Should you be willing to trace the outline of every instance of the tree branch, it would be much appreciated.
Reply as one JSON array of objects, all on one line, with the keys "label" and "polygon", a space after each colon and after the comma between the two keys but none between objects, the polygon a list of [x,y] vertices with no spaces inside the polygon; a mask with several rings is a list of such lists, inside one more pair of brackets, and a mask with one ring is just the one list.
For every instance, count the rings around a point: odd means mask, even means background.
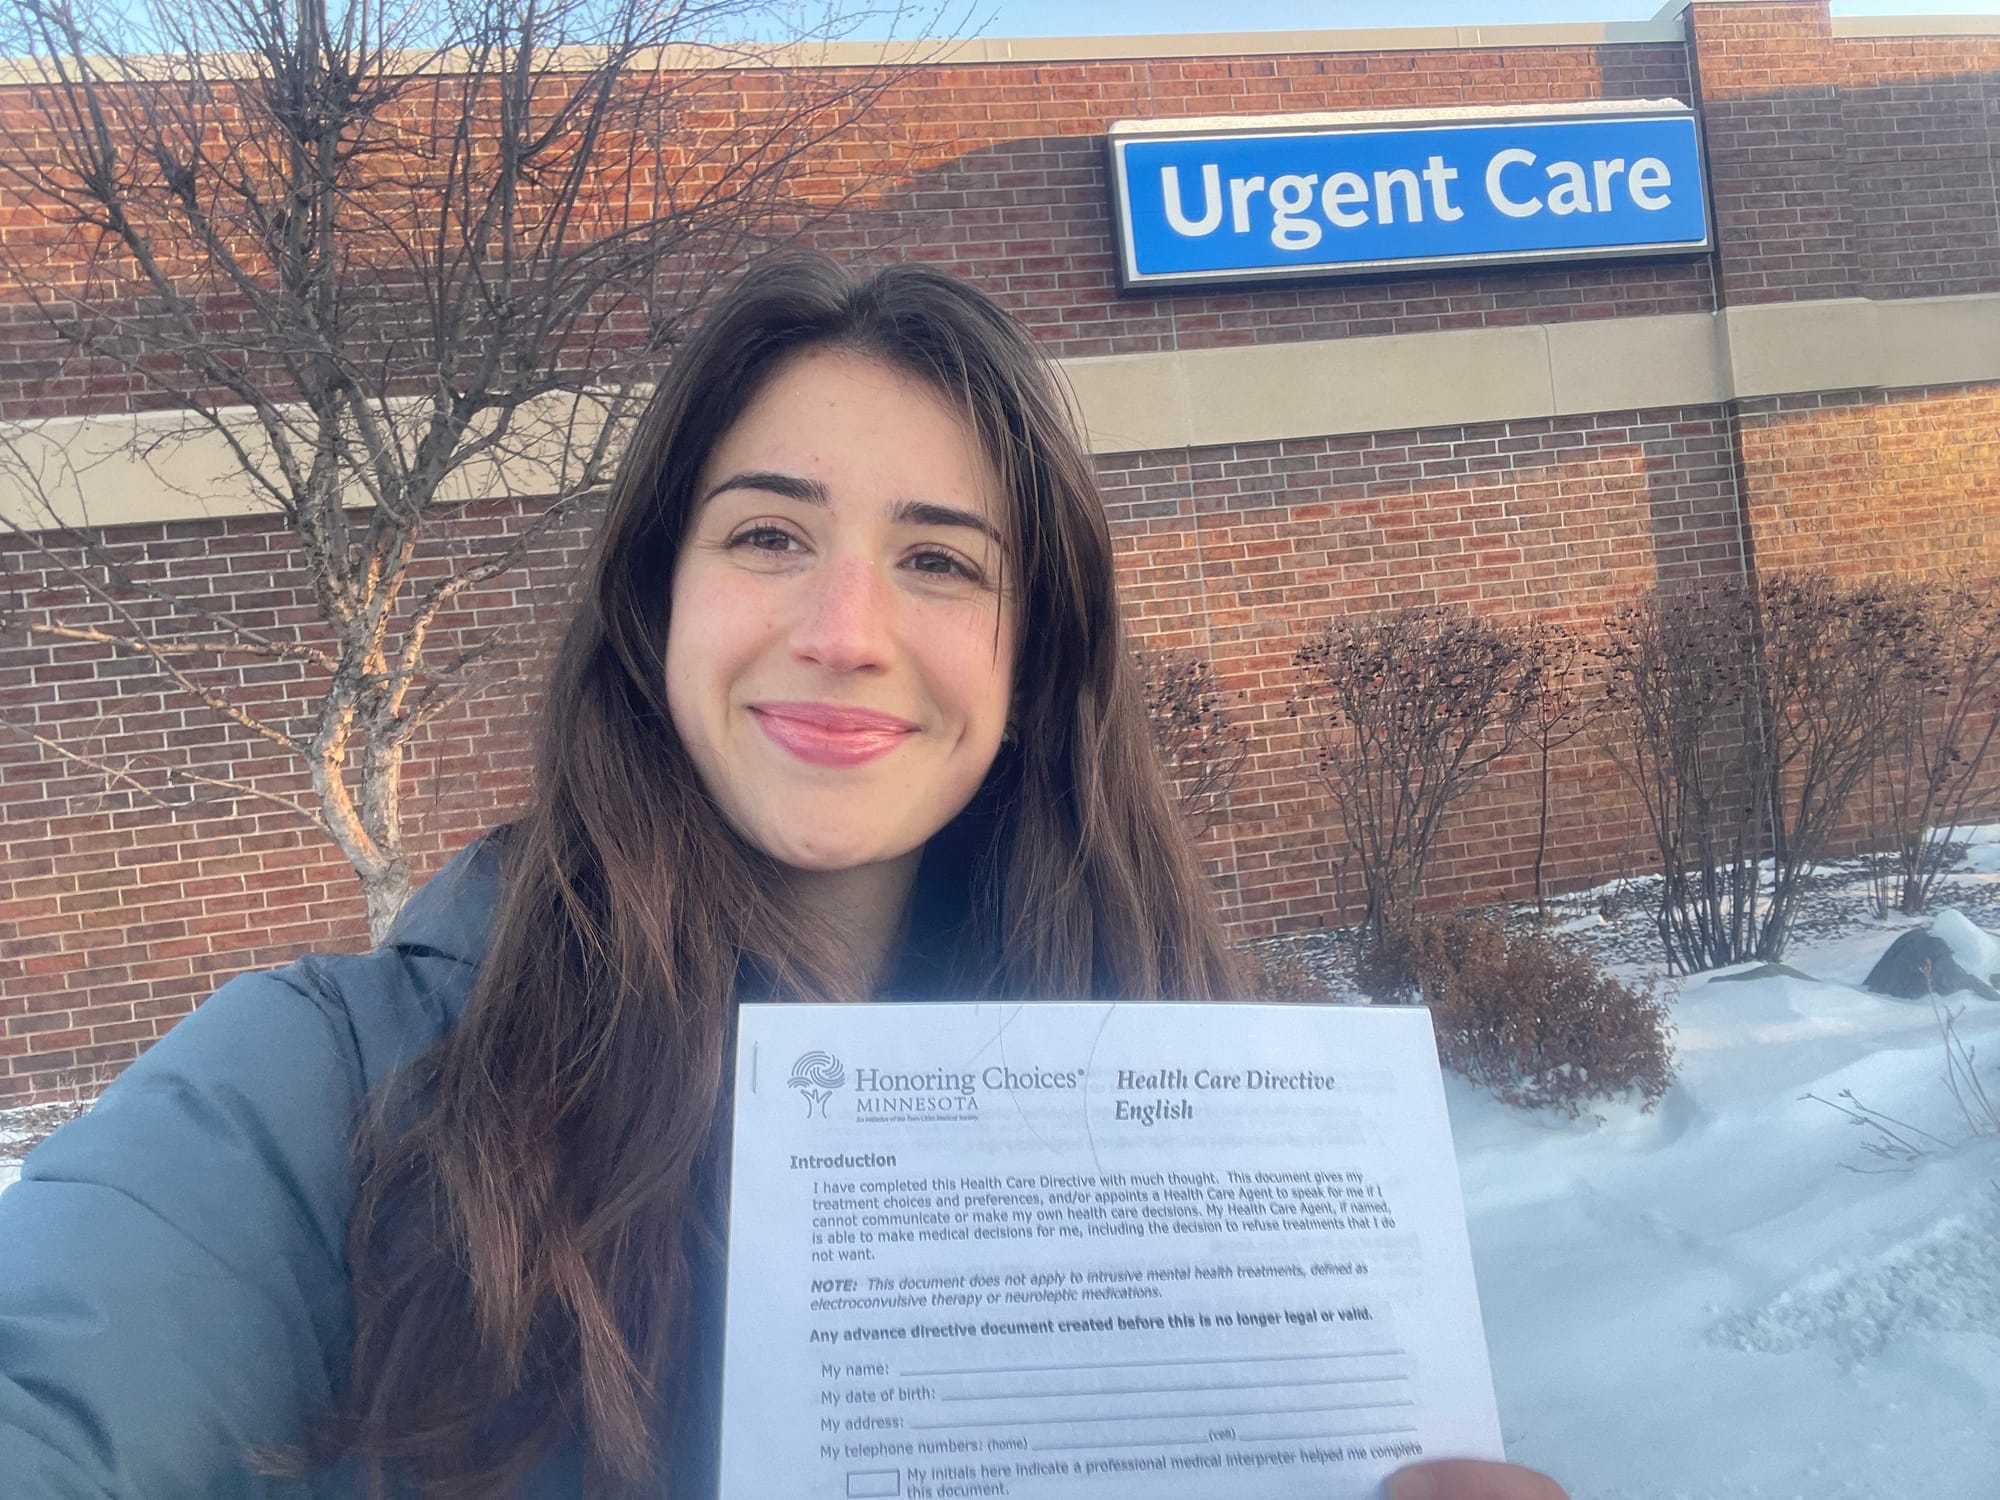
[{"label": "tree branch", "polygon": [[[188,804],[175,804],[138,779],[133,768],[147,766],[149,758],[127,757],[121,764],[75,751],[47,735],[27,729],[0,716],[0,727],[66,761],[106,777],[107,785],[122,785],[156,806],[175,812]],[[232,779],[211,777],[153,759],[149,765],[171,781],[219,790],[232,797],[258,800],[278,806],[324,831],[326,822],[316,809],[283,796]]]},{"label": "tree branch", "polygon": [[26,627],[31,634],[42,637],[108,645],[127,654],[157,659],[164,657],[244,655],[271,660],[301,662],[325,669],[332,669],[332,660],[314,648],[248,640],[206,642],[148,637],[142,644],[117,633],[94,628],[32,623]]}]

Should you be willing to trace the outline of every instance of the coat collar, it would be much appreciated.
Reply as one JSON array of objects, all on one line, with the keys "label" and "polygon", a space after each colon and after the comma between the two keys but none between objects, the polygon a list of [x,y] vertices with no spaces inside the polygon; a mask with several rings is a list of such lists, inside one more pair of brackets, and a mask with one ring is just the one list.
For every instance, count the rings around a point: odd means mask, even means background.
[{"label": "coat collar", "polygon": [[[446,863],[407,900],[377,951],[406,959],[441,958],[477,968],[488,950],[493,919],[500,898],[505,827],[485,832]],[[463,1005],[467,985],[447,1004],[453,1020]]]}]

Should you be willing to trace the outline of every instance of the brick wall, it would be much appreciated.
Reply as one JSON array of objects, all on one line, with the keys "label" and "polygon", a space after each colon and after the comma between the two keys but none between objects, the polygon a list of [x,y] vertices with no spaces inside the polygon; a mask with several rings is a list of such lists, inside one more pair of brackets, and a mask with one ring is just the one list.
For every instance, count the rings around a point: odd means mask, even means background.
[{"label": "brick wall", "polygon": [[[1205,850],[1233,921],[1246,936],[1320,925],[1344,912],[1332,811],[1308,774],[1300,726],[1286,713],[1297,636],[1328,613],[1400,602],[1469,600],[1509,618],[1553,617],[1585,625],[1656,578],[1738,569],[1726,421],[1720,411],[1692,409],[1125,456],[1100,463],[1134,633],[1152,645],[1193,647],[1210,656],[1255,748],[1224,824]],[[8,834],[0,910],[0,1099],[126,1061],[227,977],[317,948],[364,946],[367,935],[352,874],[333,847],[274,800],[172,812],[26,743],[0,743],[0,817]],[[34,706],[38,731],[81,753],[124,760],[138,779],[169,760],[203,774],[243,779],[272,798],[311,802],[299,767],[104,647],[31,643],[14,636],[0,644],[0,704]],[[448,721],[412,755],[408,803],[416,862],[426,872],[475,830],[505,816],[525,790],[525,705],[496,662],[493,693]],[[248,623],[312,640],[313,611],[270,523],[250,519],[120,528],[103,541],[138,582],[216,580]],[[1519,763],[1455,818],[1435,873],[1440,898],[1490,899],[1520,893],[1532,847],[1532,768]],[[1550,878],[1569,885],[1627,867],[1633,827],[1610,768],[1579,745],[1564,758],[1551,843]],[[522,666],[562,614],[563,583],[583,544],[574,531],[555,539],[503,585],[469,597],[440,630],[439,648],[494,624],[523,624]],[[205,675],[262,718],[292,727],[310,713],[312,676],[284,665]],[[29,591],[28,604],[74,625],[106,620],[58,569],[14,541],[0,546],[7,582]],[[453,548],[502,533],[514,517],[490,506],[436,546]]]},{"label": "brick wall", "polygon": [[1822,568],[1847,576],[1932,574],[1960,566],[1977,569],[1990,579],[2000,567],[2000,385],[1937,390],[1825,394],[1744,403],[1740,419],[1744,490],[1753,498],[1748,512],[1757,565],[1764,570]]},{"label": "brick wall", "polygon": [[[970,277],[1023,315],[1056,355],[1083,356],[1708,310],[1735,302],[2000,290],[2000,217],[1992,198],[2000,41],[1834,40],[1818,3],[1695,7],[1692,43],[933,68],[892,92],[880,127],[837,143],[814,166],[818,192],[865,188],[852,210],[815,237],[853,262],[930,259]],[[1996,387],[1830,396],[1117,456],[1100,460],[1133,622],[1141,638],[1210,655],[1255,741],[1230,817],[1204,850],[1238,930],[1249,936],[1319,925],[1352,913],[1331,816],[1286,709],[1296,637],[1325,613],[1417,599],[1464,600],[1512,620],[1548,614],[1584,625],[1656,579],[1743,568],[1746,535],[1760,566],[1824,563],[1852,572],[1994,558]],[[1125,117],[1694,95],[1699,87],[1712,160],[1721,249],[1716,258],[1127,297],[1117,295],[1104,188],[1103,126]],[[294,763],[99,647],[35,643],[0,634],[0,709],[76,752],[125,757],[138,777],[164,757],[251,778],[269,798],[169,813],[29,742],[0,737],[0,1101],[61,1089],[77,1069],[118,1066],[231,973],[365,938],[359,896],[340,856],[277,802],[306,790]],[[408,807],[423,870],[524,794],[523,693],[499,688],[437,727],[413,760]],[[220,583],[237,609],[305,639],[317,626],[272,523],[247,519],[122,528],[104,540],[138,575]],[[1435,887],[1441,900],[1522,894],[1532,842],[1532,768],[1518,762],[1493,779],[1447,830]],[[1549,873],[1569,886],[1639,867],[1632,813],[1604,763],[1580,743],[1559,764]],[[18,296],[0,287],[0,417],[127,408],[140,400],[115,377],[67,367]],[[520,626],[519,662],[562,620],[565,578],[585,539],[568,531],[443,622],[440,650],[495,622]],[[0,541],[0,591],[75,625],[103,611],[18,541]],[[216,679],[279,720],[304,714],[313,684],[299,669],[258,667]],[[521,512],[491,505],[433,539],[439,550],[509,533]],[[750,78],[731,107],[754,107],[770,86]],[[17,209],[0,208],[0,235],[26,234]]]},{"label": "brick wall", "polygon": [[[368,931],[355,875],[332,844],[283,803],[311,806],[312,789],[298,760],[188,698],[146,666],[103,645],[34,641],[13,630],[0,637],[0,710],[63,748],[118,767],[130,783],[88,771],[17,735],[0,735],[0,1101],[73,1087],[118,1067],[230,976],[318,949],[364,949]],[[483,690],[428,732],[411,755],[405,793],[413,858],[425,873],[473,832],[505,816],[527,789],[528,666],[562,617],[567,583],[586,538],[575,528],[547,536],[521,568],[461,597],[439,622],[437,661],[497,628],[519,641],[484,664]],[[164,582],[225,597],[242,623],[287,640],[314,642],[324,631],[281,531],[263,518],[121,527],[102,534],[103,549],[140,585]],[[0,535],[0,584],[36,616],[80,627],[117,623],[113,606],[96,601],[71,571],[82,559]],[[195,662],[189,672],[259,719],[292,733],[310,733],[315,677],[304,665],[227,666]],[[485,504],[433,538],[419,571],[440,567],[445,551],[490,546],[519,527],[519,507]],[[194,788],[190,804],[163,808],[158,798],[164,765],[249,784],[258,795],[236,799]],[[142,619],[157,609],[130,589],[115,591],[116,608]]]},{"label": "brick wall", "polygon": [[1693,66],[1711,169],[1723,302],[1732,305],[1842,296],[1898,297],[1991,291],[2000,286],[2000,203],[1993,164],[2000,151],[2000,37],[1833,38],[1822,0],[1790,0],[1766,5],[1695,5],[1691,12]]},{"label": "brick wall", "polygon": [[[1291,659],[1302,636],[1327,616],[1410,603],[1468,603],[1516,624],[1543,617],[1589,629],[1617,603],[1661,580],[1741,571],[1728,419],[1713,408],[1632,413],[1138,455],[1100,465],[1125,570],[1125,601],[1137,635],[1157,645],[1190,647],[1212,658],[1232,706],[1250,726],[1253,751],[1229,811],[1208,850],[1233,922],[1249,937],[1316,926],[1355,912],[1352,886],[1342,891],[1336,817],[1310,773],[1309,745],[1286,705],[1297,685]],[[1533,768],[1519,761],[1456,814],[1440,849],[1431,889],[1442,900],[1487,900],[1522,895],[1532,863],[1536,798]],[[1634,825],[1610,766],[1580,742],[1563,757],[1548,866],[1551,879],[1572,886],[1627,867]]]},{"label": "brick wall", "polygon": [[963,270],[1029,322],[1058,357],[1085,356],[1708,310],[1714,305],[1710,268],[1701,260],[1336,282],[1312,286],[1120,297],[1110,230],[1103,132],[1114,120],[1235,114],[1690,97],[1687,49],[1673,44],[1337,54],[1313,57],[1204,58],[952,68],[923,74],[889,95],[884,113],[903,124],[894,138],[840,147],[840,162],[869,182],[860,223],[820,236],[822,244],[852,259],[916,257]]},{"label": "brick wall", "polygon": [[[802,196],[852,208],[807,238],[856,265],[915,258],[962,270],[1025,319],[1060,357],[1710,310],[1716,299],[1706,261],[1551,268],[1136,298],[1118,295],[1108,216],[1104,129],[1118,119],[1240,113],[1691,97],[1687,48],[1645,44],[1227,58],[1148,59],[1052,64],[994,64],[919,70],[883,94],[875,123],[810,155],[797,180]],[[161,404],[135,377],[108,364],[69,360],[41,314],[0,277],[0,420],[140,409]],[[87,257],[81,238],[39,223],[31,206],[0,204],[0,230],[10,254],[28,257],[40,279],[104,294],[124,272],[117,257]],[[730,82],[702,81],[712,111],[694,124],[721,137],[734,122],[785,107],[782,90],[765,75],[745,74]],[[47,133],[22,88],[0,87],[0,137],[10,149],[45,150]],[[218,302],[210,320],[227,324],[241,311]]]}]

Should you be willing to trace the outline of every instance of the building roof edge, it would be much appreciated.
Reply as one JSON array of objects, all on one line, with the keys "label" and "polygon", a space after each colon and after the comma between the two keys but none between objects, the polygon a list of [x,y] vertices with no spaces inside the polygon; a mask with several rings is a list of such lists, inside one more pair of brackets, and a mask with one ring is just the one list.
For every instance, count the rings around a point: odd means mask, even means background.
[{"label": "building roof edge", "polygon": [[1981,15],[1922,15],[1836,16],[1831,21],[1832,35],[1837,40],[1931,36],[2000,35],[2000,13]]}]

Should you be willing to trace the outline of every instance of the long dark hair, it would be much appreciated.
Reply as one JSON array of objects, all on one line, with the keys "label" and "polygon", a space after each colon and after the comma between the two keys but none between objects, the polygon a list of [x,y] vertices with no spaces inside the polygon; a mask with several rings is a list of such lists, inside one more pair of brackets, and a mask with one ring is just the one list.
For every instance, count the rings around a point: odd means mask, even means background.
[{"label": "long dark hair", "polygon": [[663,685],[671,580],[710,449],[782,363],[808,349],[849,348],[924,380],[967,416],[1012,499],[1010,553],[1020,624],[1013,735],[969,810],[929,850],[918,882],[957,890],[954,993],[1032,998],[1207,998],[1228,992],[1233,966],[1160,773],[1121,635],[1104,507],[1048,366],[1020,325],[967,285],[922,268],[897,266],[856,282],[822,259],[782,258],[752,268],[675,356],[624,458],[577,611],[548,683],[534,803],[506,837],[504,886],[488,950],[462,1023],[380,1103],[363,1135],[363,1177],[350,1235],[356,1325],[345,1397],[328,1438],[380,1486],[399,1460],[434,1498],[502,1493],[558,1441],[581,1437],[589,1488],[608,1495],[658,1483],[661,1449],[699,1442],[712,1392],[690,1347],[695,1285],[719,1259],[715,1146],[734,1003],[744,986],[801,1000],[855,997],[837,941],[786,903],[773,866],[724,824],[670,723]]}]

